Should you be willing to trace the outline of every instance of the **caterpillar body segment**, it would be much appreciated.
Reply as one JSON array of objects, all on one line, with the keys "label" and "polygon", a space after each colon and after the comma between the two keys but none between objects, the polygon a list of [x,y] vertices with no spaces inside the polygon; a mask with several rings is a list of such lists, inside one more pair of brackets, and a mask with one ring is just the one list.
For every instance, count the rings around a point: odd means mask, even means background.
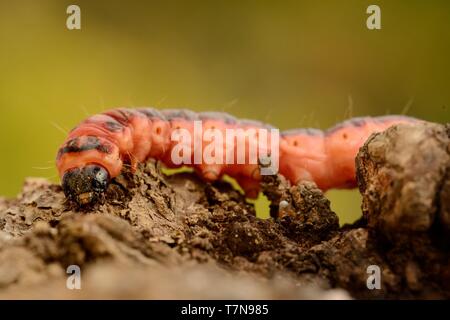
[{"label": "caterpillar body segment", "polygon": [[393,125],[403,123],[413,123],[421,121],[411,117],[396,115],[389,116],[353,118],[340,123],[330,129],[323,131],[316,129],[295,129],[282,132],[280,144],[280,172],[294,184],[302,180],[314,181],[323,191],[334,188],[356,188],[356,176],[355,159],[360,147],[362,146],[372,133],[381,132]]},{"label": "caterpillar body segment", "polygon": [[[260,167],[257,162],[249,160],[252,156],[251,150],[262,149],[268,152],[275,143],[270,136],[262,138],[263,133],[275,128],[267,124],[252,120],[240,120],[226,113],[220,112],[204,112],[196,113],[187,109],[159,110],[148,108],[129,109],[122,108],[111,110],[89,117],[72,130],[58,151],[56,163],[66,196],[81,205],[95,202],[106,189],[110,180],[120,174],[124,165],[130,165],[132,170],[136,169],[138,163],[144,162],[149,158],[160,160],[168,167],[175,168],[185,165],[193,167],[200,177],[206,181],[214,181],[226,174],[236,179],[245,192],[247,197],[255,198],[258,194],[261,177]],[[394,124],[403,123],[412,123],[419,120],[403,116],[372,117],[356,118],[345,121],[326,131],[315,129],[296,129],[280,132],[278,148],[278,156],[279,172],[294,184],[302,180],[314,181],[322,190],[333,188],[352,188],[356,186],[355,169],[355,158],[359,149],[372,133],[383,131]],[[204,154],[210,154],[214,158],[228,160],[221,162],[212,162],[205,158]],[[224,137],[220,144],[216,137]],[[267,145],[262,146],[261,141],[266,141]]]}]

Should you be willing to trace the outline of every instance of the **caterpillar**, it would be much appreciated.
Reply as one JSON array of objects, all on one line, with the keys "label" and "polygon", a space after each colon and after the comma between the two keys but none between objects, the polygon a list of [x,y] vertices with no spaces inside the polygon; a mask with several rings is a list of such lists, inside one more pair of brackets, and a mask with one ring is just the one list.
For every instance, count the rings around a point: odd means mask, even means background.
[{"label": "caterpillar", "polygon": [[[183,130],[194,135],[194,125],[200,122],[203,131],[216,130],[222,133],[231,129],[249,130],[254,129],[275,130],[273,126],[252,120],[241,120],[222,112],[202,112],[198,113],[185,109],[158,110],[151,108],[139,108],[135,109],[117,108],[87,118],[71,131],[57,153],[56,163],[63,190],[67,198],[81,205],[95,203],[106,190],[111,179],[119,175],[124,165],[129,165],[134,173],[138,164],[152,158],[162,161],[168,168],[175,168],[183,165],[174,161],[174,150],[180,146],[173,139],[174,133]],[[304,180],[314,181],[318,187],[325,191],[332,188],[356,188],[355,158],[359,149],[372,133],[383,131],[394,124],[418,122],[415,118],[405,116],[354,117],[324,131],[317,129],[295,129],[281,132],[276,147],[279,172],[294,184]],[[230,163],[211,163],[187,161],[187,165],[192,167],[204,181],[214,181],[226,174],[236,179],[248,198],[256,198],[259,192],[259,185],[261,178],[261,168],[259,164],[248,161],[252,147],[259,147],[258,131],[254,130],[244,141],[245,162],[236,163],[236,145],[232,144],[231,152],[233,156]],[[197,151],[205,151],[214,141],[198,134],[191,140],[200,139],[200,146],[195,147],[195,141],[185,141],[185,147],[191,147],[191,153],[182,155],[184,159],[193,160]],[[229,153],[231,148],[221,149],[213,149],[213,153]],[[275,145],[273,140],[268,139],[267,149]],[[236,135],[231,142],[237,143]]]}]

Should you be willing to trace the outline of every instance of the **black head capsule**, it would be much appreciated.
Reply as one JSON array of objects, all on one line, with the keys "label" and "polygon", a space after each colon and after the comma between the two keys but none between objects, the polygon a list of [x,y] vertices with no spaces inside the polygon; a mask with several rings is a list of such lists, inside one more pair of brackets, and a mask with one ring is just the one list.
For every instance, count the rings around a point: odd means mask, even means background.
[{"label": "black head capsule", "polygon": [[80,205],[85,205],[95,203],[106,190],[110,180],[108,171],[100,165],[92,164],[81,168],[74,168],[69,170],[63,175],[62,182],[62,187],[66,197],[76,202]]}]

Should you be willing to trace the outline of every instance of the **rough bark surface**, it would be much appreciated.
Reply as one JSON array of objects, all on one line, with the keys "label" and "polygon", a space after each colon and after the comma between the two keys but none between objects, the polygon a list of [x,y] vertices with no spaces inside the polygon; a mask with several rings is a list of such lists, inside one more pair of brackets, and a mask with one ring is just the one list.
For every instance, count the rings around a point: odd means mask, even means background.
[{"label": "rough bark surface", "polygon": [[[81,210],[66,202],[60,187],[42,179],[26,179],[22,193],[15,199],[0,198],[0,298],[174,298],[279,299],[414,298],[450,298],[450,127],[428,123],[415,125],[400,125],[370,137],[360,151],[356,161],[359,186],[363,197],[362,218],[353,224],[339,227],[338,219],[322,192],[312,182],[292,186],[281,176],[266,176],[263,182],[264,192],[271,202],[271,219],[256,218],[253,206],[227,183],[205,184],[188,172],[165,177],[157,163],[151,161],[141,166],[135,176],[125,172],[112,183],[104,200],[95,206]],[[82,269],[81,290],[68,290],[66,268],[76,264]],[[368,266],[378,266],[381,273],[381,289],[368,290]]]}]

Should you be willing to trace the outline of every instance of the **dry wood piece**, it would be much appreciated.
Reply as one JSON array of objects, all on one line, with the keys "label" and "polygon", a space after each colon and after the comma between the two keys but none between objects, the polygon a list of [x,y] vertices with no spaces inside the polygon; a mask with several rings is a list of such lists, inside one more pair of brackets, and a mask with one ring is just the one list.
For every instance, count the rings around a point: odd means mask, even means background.
[{"label": "dry wood piece", "polygon": [[360,150],[356,163],[359,187],[363,197],[362,209],[369,226],[389,237],[395,237],[429,231],[435,226],[450,230],[450,149],[449,126],[427,123],[413,125],[404,124],[395,126],[382,133],[372,135]]}]

